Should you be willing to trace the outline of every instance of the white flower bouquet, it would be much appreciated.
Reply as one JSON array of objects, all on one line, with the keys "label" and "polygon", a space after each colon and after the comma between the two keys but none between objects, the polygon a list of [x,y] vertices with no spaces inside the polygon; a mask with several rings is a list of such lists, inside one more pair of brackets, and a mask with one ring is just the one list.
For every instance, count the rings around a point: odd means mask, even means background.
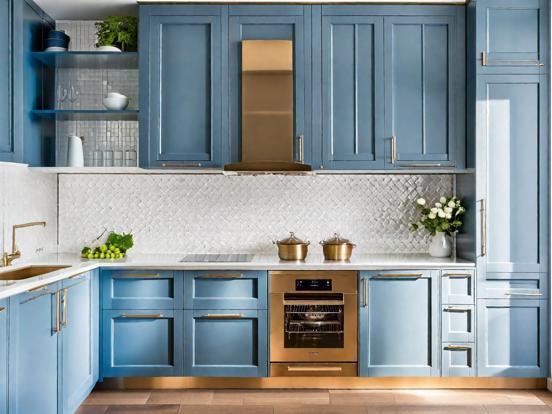
[{"label": "white flower bouquet", "polygon": [[466,209],[461,205],[461,201],[455,197],[445,197],[443,196],[435,203],[433,207],[429,207],[425,199],[420,197],[416,202],[416,205],[421,214],[420,220],[411,224],[411,230],[415,231],[421,228],[425,228],[433,236],[442,232],[449,236],[457,232],[462,226],[461,216],[465,213]]}]

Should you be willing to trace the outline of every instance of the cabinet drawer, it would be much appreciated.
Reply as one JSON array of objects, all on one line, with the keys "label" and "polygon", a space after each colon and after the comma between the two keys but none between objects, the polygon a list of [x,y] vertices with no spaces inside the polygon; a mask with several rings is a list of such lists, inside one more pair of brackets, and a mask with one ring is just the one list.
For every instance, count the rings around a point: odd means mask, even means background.
[{"label": "cabinet drawer", "polygon": [[543,273],[487,273],[486,277],[478,279],[478,298],[485,299],[544,299],[548,297],[547,280],[547,274]]},{"label": "cabinet drawer", "polygon": [[475,348],[473,343],[458,343],[452,344],[448,343],[444,343],[442,349],[442,377],[453,376],[458,376],[467,377],[475,375]]},{"label": "cabinet drawer", "polygon": [[110,270],[108,271],[102,271],[102,297],[103,309],[182,309],[182,277],[181,272],[150,270]]},{"label": "cabinet drawer", "polygon": [[467,270],[463,269],[461,270],[442,270],[442,303],[445,304],[468,304],[466,305],[474,304],[475,294],[475,280],[474,275],[475,271],[472,269]]},{"label": "cabinet drawer", "polygon": [[107,310],[103,311],[103,376],[108,377],[133,376],[169,376],[182,375],[183,357],[182,310],[163,310],[151,309],[149,310]]},{"label": "cabinet drawer", "polygon": [[442,342],[473,342],[475,336],[474,329],[474,306],[444,305],[442,308]]},{"label": "cabinet drawer", "polygon": [[260,271],[189,271],[184,273],[184,309],[266,309],[267,281],[267,273]]},{"label": "cabinet drawer", "polygon": [[196,376],[261,377],[266,376],[268,363],[267,326],[267,310],[218,310],[185,310],[185,376]]}]

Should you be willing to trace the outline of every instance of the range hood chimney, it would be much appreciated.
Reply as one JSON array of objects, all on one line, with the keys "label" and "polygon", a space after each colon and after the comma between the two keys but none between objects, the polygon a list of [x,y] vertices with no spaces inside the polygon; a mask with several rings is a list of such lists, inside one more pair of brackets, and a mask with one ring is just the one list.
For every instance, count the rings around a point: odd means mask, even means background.
[{"label": "range hood chimney", "polygon": [[[293,61],[293,42],[284,40],[247,40],[242,42],[242,85],[241,130],[242,162],[224,165],[224,170],[245,173],[294,173],[312,171],[311,165],[302,164],[303,138],[298,136],[296,152],[294,146],[294,84]],[[294,155],[297,151],[301,162],[297,162]]]}]

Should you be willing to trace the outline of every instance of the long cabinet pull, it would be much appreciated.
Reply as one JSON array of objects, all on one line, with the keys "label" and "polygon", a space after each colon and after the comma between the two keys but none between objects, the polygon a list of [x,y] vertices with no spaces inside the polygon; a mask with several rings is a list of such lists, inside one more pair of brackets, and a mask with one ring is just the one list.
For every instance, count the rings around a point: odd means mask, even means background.
[{"label": "long cabinet pull", "polygon": [[445,350],[458,351],[468,351],[472,349],[471,347],[462,345],[449,345],[445,347]]},{"label": "long cabinet pull", "polygon": [[537,292],[523,292],[507,291],[509,292],[505,292],[504,295],[509,296],[543,296],[543,293]]},{"label": "long cabinet pull", "polygon": [[457,278],[470,278],[472,275],[469,273],[447,273],[442,275],[444,276],[442,277]]},{"label": "long cabinet pull", "polygon": [[126,319],[157,319],[162,318],[165,316],[162,314],[122,314],[117,317],[117,318]]},{"label": "long cabinet pull", "polygon": [[118,275],[115,277],[120,278],[147,278],[149,277],[154,278],[162,276],[158,273],[131,273],[129,274],[124,274]]},{"label": "long cabinet pull", "polygon": [[[43,285],[27,290],[27,292],[31,293],[31,292],[48,291],[49,291],[48,285]],[[51,294],[51,291],[50,292]]]},{"label": "long cabinet pull", "polygon": [[299,135],[297,140],[298,160],[299,163],[304,163],[304,137],[301,133],[301,135]]},{"label": "long cabinet pull", "polygon": [[56,334],[60,332],[61,331],[60,318],[60,291],[56,291],[55,294],[55,325],[53,330]]},{"label": "long cabinet pull", "polygon": [[486,256],[487,252],[487,238],[486,207],[486,203],[485,199],[480,199],[480,218],[481,234],[480,251],[481,257]]},{"label": "long cabinet pull", "polygon": [[407,163],[403,162],[397,167],[406,168],[453,168],[453,166],[448,165],[440,163]]},{"label": "long cabinet pull", "polygon": [[235,273],[229,273],[225,274],[223,273],[221,274],[207,274],[199,276],[199,278],[204,279],[240,279],[244,277],[243,274]]},{"label": "long cabinet pull", "polygon": [[470,312],[471,310],[471,308],[455,307],[447,307],[443,309],[448,312]]},{"label": "long cabinet pull", "polygon": [[398,274],[392,273],[382,273],[377,275],[373,278],[383,279],[388,278],[413,278],[417,279],[422,277],[424,273],[396,273]]},{"label": "long cabinet pull", "polygon": [[173,169],[183,169],[194,168],[198,168],[202,167],[202,163],[162,163],[161,166],[162,168]]},{"label": "long cabinet pull", "polygon": [[61,326],[66,327],[68,324],[68,318],[67,314],[68,306],[67,302],[68,298],[68,290],[69,289],[66,288],[62,289],[62,297],[61,299],[62,307]]},{"label": "long cabinet pull", "polygon": [[489,61],[488,56],[486,50],[481,53],[481,65],[484,66],[535,66],[542,67],[546,65],[539,60],[519,59],[521,60],[505,60]]},{"label": "long cabinet pull", "polygon": [[395,164],[397,161],[397,137],[394,135],[390,137],[391,154],[390,156],[391,160],[391,164]]},{"label": "long cabinet pull", "polygon": [[335,366],[318,367],[314,366],[310,367],[302,366],[288,366],[286,371],[293,372],[341,372],[343,367]]},{"label": "long cabinet pull", "polygon": [[200,316],[200,319],[241,319],[245,317],[245,315],[243,314],[205,314]]},{"label": "long cabinet pull", "polygon": [[362,280],[363,302],[363,307],[366,308],[368,304],[367,303],[367,280],[368,279],[364,278]]}]

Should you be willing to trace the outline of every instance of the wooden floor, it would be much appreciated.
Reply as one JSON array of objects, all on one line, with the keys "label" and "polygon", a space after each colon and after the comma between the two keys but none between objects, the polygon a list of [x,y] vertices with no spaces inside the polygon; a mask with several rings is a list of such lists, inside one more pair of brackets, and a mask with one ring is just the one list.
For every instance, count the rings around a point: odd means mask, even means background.
[{"label": "wooden floor", "polygon": [[316,390],[184,390],[169,391],[153,390],[151,391],[95,391],[85,402],[76,414],[258,414],[389,414],[493,414],[497,413],[516,414],[552,413],[552,393],[542,390],[537,391],[507,390]]}]

